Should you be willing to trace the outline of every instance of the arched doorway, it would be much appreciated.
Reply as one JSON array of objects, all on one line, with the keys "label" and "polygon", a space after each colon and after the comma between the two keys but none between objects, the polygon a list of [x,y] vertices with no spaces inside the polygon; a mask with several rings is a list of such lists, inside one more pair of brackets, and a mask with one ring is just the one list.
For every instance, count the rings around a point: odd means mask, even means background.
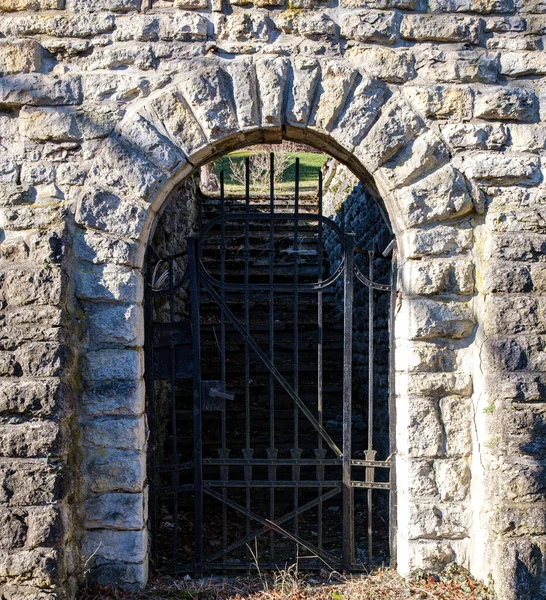
[{"label": "arched doorway", "polygon": [[275,155],[260,152],[262,165],[248,156],[219,171],[218,193],[205,195],[189,180],[176,190],[158,224],[147,254],[146,296],[146,361],[150,446],[152,566],[177,573],[247,569],[252,563],[266,569],[298,561],[299,568],[361,569],[387,562],[393,557],[391,541],[394,440],[389,419],[392,390],[389,314],[394,291],[391,267],[392,238],[371,196],[338,164],[306,174],[296,156],[288,186],[276,177]]}]

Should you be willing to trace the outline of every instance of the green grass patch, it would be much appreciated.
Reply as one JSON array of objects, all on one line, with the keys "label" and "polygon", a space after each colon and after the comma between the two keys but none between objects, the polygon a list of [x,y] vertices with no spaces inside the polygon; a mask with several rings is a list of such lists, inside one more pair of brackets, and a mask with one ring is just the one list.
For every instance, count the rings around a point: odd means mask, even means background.
[{"label": "green grass patch", "polygon": [[[290,153],[276,153],[276,166],[281,165],[286,167],[274,186],[277,194],[289,194],[294,191],[296,172],[296,159],[299,158],[300,164],[300,192],[305,193],[316,193],[318,186],[318,180],[319,172],[328,158],[328,155],[308,152],[294,152]],[[269,154],[259,153],[243,150],[228,154],[215,161],[214,166],[218,179],[223,169],[225,181],[225,190],[227,194],[240,195],[245,193],[244,184],[232,173],[232,163],[239,169],[243,169],[244,161],[248,156],[251,160],[250,178],[252,195],[267,194],[269,177],[268,173],[252,164],[253,159],[259,155],[264,160],[268,161]]]}]

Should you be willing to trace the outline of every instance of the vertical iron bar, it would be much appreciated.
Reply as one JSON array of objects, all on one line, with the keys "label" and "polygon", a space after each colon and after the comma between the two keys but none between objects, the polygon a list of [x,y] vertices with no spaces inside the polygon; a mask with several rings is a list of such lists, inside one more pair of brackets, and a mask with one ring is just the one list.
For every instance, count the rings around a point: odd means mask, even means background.
[{"label": "vertical iron bar", "polygon": [[151,562],[153,566],[157,566],[157,515],[156,476],[156,414],[156,408],[154,382],[154,355],[153,336],[154,330],[153,317],[154,299],[152,287],[153,264],[150,250],[148,251],[146,263],[146,288],[144,309],[145,313],[145,368],[146,390],[146,405],[149,435],[148,448],[148,479],[150,488],[149,493],[149,517],[152,547],[151,548]]},{"label": "vertical iron bar", "polygon": [[[294,373],[293,377],[294,381],[294,392],[298,395],[299,381],[299,297],[297,288],[299,281],[299,256],[298,252],[299,234],[299,223],[297,217],[299,213],[299,204],[300,162],[297,156],[295,164],[295,184],[294,213],[296,217],[294,220],[294,282],[295,286],[293,303],[294,321]],[[292,451],[292,457],[301,456],[299,449],[299,408],[294,404],[294,447]],[[294,489],[294,510],[297,510],[299,502],[299,491],[296,486]],[[296,514],[294,521],[294,529],[295,535],[298,535],[299,529],[299,518]],[[293,469],[293,479],[299,479],[300,473],[300,468],[296,466]]]},{"label": "vertical iron bar", "polygon": [[[225,313],[220,310],[221,316],[221,378],[224,390],[226,387],[226,359],[225,355],[226,343]],[[226,433],[227,424],[226,419],[227,406],[224,400],[224,405],[221,414],[221,458],[227,458],[228,454],[227,448]],[[221,283],[225,284],[225,259],[226,251],[225,228],[225,221],[221,221]],[[222,539],[223,549],[225,550],[227,546],[227,506],[225,501],[222,506]],[[223,217],[225,213],[225,175],[223,169],[220,174],[220,212]],[[224,481],[228,479],[228,467],[221,467],[221,477]],[[222,284],[221,291],[221,298],[225,303],[225,290]],[[227,497],[227,491],[224,487],[221,495],[225,498]]]},{"label": "vertical iron bar", "polygon": [[193,351],[193,433],[194,455],[194,480],[195,494],[194,498],[195,540],[195,572],[197,577],[201,577],[203,554],[203,534],[202,530],[203,514],[203,483],[202,460],[202,409],[201,386],[201,364],[199,298],[199,283],[197,270],[198,248],[198,238],[188,238],[188,262],[190,282],[191,320]]},{"label": "vertical iron bar", "polygon": [[[172,453],[171,462],[171,481],[175,490],[179,483],[179,471],[177,467],[179,462],[177,432],[176,391],[176,344],[175,340],[171,339],[170,344],[170,384],[171,418]],[[178,524],[179,510],[178,493],[174,491],[173,504],[173,564],[177,564],[178,544]],[[175,320],[175,299],[173,291],[169,292],[169,314],[170,324],[173,325]],[[168,258],[168,271],[169,289],[172,290],[174,283],[174,262],[172,258]]]},{"label": "vertical iron bar", "polygon": [[[269,283],[270,287],[269,292],[269,358],[272,364],[274,364],[274,265],[275,253],[274,230],[275,194],[275,174],[274,153],[270,152],[270,213],[269,244]],[[269,385],[270,402],[269,411],[269,457],[274,458],[277,454],[275,447],[275,378],[272,372],[270,372]],[[275,514],[275,489],[271,486],[269,496],[269,519],[274,522]],[[275,533],[271,529],[270,536],[270,549],[271,559],[275,558]],[[276,467],[270,467],[268,474],[270,481],[276,479]]]},{"label": "vertical iron bar", "polygon": [[[368,307],[369,311],[368,320],[368,420],[368,446],[366,456],[366,460],[375,460],[375,456],[376,452],[373,448],[374,402],[374,290],[371,284],[368,287]],[[373,561],[373,520],[372,507],[373,491],[370,487],[367,491],[367,517],[368,559],[371,565]],[[374,276],[374,251],[369,251],[369,271],[368,275],[370,282],[373,282]],[[367,469],[366,478],[367,481],[373,481],[374,477],[374,468]]]},{"label": "vertical iron bar", "polygon": [[391,274],[391,285],[389,319],[389,336],[390,340],[389,355],[389,433],[390,447],[389,451],[391,459],[389,499],[390,509],[390,520],[389,524],[390,540],[390,562],[392,567],[396,568],[397,556],[396,536],[397,526],[397,505],[396,482],[396,400],[395,377],[395,319],[397,295],[397,247],[395,243],[392,251]]},{"label": "vertical iron bar", "polygon": [[[323,292],[319,289],[317,303],[318,338],[317,359],[317,401],[318,421],[320,426],[323,427]],[[323,257],[322,221],[319,220],[318,227],[317,254],[318,262],[318,282],[322,283]],[[320,499],[318,507],[318,536],[317,545],[321,550],[323,542],[323,503]],[[318,189],[318,211],[319,217],[322,217],[323,211],[323,185],[322,170],[319,168]],[[318,441],[317,458],[325,458],[325,452],[323,446],[323,439],[319,432]],[[317,479],[323,482],[325,475],[325,467],[320,465],[317,469]],[[318,494],[320,498],[322,494],[322,491],[319,487]]]},{"label": "vertical iron bar", "polygon": [[[245,340],[245,446],[244,457],[251,457],[250,420],[250,355],[248,342]],[[249,281],[249,221],[245,218],[244,262],[244,282],[248,287]],[[250,211],[250,157],[245,157],[245,211],[248,215]],[[248,289],[245,289],[244,296],[244,321],[247,334],[250,334],[249,303],[249,294]],[[246,508],[250,511],[250,483],[249,481],[252,477],[252,466],[245,468],[245,480],[247,480],[246,495]],[[246,520],[246,535],[250,534],[250,519],[247,515]]]},{"label": "vertical iron bar", "polygon": [[353,495],[351,470],[352,446],[352,328],[354,260],[354,234],[345,234],[344,301],[344,348],[343,371],[343,453],[342,464],[343,486],[343,569],[349,572],[353,561],[354,551]]}]

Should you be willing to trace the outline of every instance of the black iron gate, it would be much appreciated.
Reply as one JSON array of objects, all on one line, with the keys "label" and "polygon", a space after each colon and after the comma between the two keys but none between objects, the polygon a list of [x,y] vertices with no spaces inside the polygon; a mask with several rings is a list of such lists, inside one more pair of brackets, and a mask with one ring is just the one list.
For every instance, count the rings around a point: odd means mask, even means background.
[{"label": "black iron gate", "polygon": [[[388,561],[392,553],[392,523],[393,440],[389,418],[392,413],[392,329],[393,277],[390,261],[356,248],[353,234],[344,231],[344,216],[335,220],[323,216],[321,173],[318,177],[318,193],[311,198],[300,196],[298,162],[294,194],[289,198],[275,198],[274,158],[271,154],[269,199],[251,197],[250,163],[246,161],[246,192],[243,198],[225,198],[223,173],[219,198],[207,200],[201,213],[199,237],[187,239],[187,251],[161,258],[151,247],[148,254],[146,297],[146,375],[150,444],[150,517],[153,544],[152,563],[157,570],[200,573],[246,568],[253,563],[268,569],[299,561],[299,567],[353,570]],[[380,277],[374,282],[374,269],[379,264]],[[367,262],[365,275],[359,261]]]}]

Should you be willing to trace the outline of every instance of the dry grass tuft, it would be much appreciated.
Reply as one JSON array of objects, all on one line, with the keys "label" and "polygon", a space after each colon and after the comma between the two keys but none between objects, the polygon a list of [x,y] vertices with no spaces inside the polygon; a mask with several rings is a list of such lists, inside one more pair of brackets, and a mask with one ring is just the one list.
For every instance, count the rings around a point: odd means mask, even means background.
[{"label": "dry grass tuft", "polygon": [[295,565],[286,569],[266,574],[260,572],[254,577],[209,578],[200,580],[159,577],[153,579],[145,591],[132,594],[96,586],[82,595],[79,600],[399,600],[403,599],[426,600],[495,600],[492,588],[474,580],[465,570],[455,566],[449,566],[441,574],[421,574],[407,581],[391,569],[379,569],[368,574],[346,577],[337,573],[301,574]]}]

